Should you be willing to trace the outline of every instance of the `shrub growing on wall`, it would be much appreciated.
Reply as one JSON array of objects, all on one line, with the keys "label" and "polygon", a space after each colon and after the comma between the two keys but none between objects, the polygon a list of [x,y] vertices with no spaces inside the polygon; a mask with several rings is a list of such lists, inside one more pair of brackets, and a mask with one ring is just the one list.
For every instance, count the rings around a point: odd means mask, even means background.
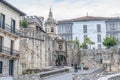
[{"label": "shrub growing on wall", "polygon": [[21,20],[20,22],[20,26],[24,28],[27,28],[28,23],[27,20]]}]

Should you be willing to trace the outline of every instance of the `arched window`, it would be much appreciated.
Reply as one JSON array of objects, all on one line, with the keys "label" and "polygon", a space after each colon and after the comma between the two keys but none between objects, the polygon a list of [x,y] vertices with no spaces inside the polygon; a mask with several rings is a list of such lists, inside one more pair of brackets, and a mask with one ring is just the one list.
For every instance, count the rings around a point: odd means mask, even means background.
[{"label": "arched window", "polygon": [[52,26],[51,28],[51,32],[54,32],[54,28]]}]

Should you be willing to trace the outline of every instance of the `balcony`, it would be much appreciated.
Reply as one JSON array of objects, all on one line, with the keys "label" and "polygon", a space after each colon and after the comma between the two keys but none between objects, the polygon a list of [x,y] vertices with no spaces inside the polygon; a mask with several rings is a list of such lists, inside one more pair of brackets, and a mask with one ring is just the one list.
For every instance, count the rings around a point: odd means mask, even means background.
[{"label": "balcony", "polygon": [[[11,35],[16,38],[21,37],[34,39],[44,41],[44,36],[38,31],[32,29],[26,28],[24,30],[24,28],[20,30],[19,30],[15,28],[15,30],[12,30],[10,25],[6,24],[4,25],[6,26],[0,27],[0,32],[2,32],[6,34]],[[35,36],[35,34],[36,34],[36,35]]]},{"label": "balcony", "polygon": [[0,49],[0,56],[6,57],[12,59],[17,59],[19,55],[20,52],[16,50],[12,49],[12,51],[10,48],[6,47],[2,47],[2,49]]},{"label": "balcony", "polygon": [[0,31],[7,34],[14,36],[16,38],[19,36],[17,35],[19,31],[19,29],[18,31],[15,27],[15,30],[12,30],[10,25],[6,24],[2,27],[0,27]]}]

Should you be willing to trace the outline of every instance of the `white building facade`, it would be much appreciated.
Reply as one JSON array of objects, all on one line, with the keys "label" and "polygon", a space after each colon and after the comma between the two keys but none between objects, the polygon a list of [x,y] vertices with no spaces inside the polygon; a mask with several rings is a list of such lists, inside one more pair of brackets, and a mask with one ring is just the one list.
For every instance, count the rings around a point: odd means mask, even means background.
[{"label": "white building facade", "polygon": [[19,31],[19,27],[20,17],[24,15],[25,15],[25,14],[10,4],[4,0],[0,0],[0,76],[16,76],[18,72],[17,73],[18,68],[18,64],[19,52],[19,36],[17,34],[18,29]]},{"label": "white building facade", "polygon": [[120,39],[120,18],[118,17],[114,17],[116,18],[108,19],[106,22],[106,32],[107,36],[114,37],[117,39],[118,39],[118,45],[115,47],[120,48],[120,43],[119,45]]},{"label": "white building facade", "polygon": [[[67,20],[58,21],[57,27],[58,31],[57,29],[58,33],[57,31],[58,36],[60,36],[69,41],[70,40],[75,40],[76,38],[79,39],[80,43],[82,44],[84,42],[85,38],[90,38],[91,42],[92,41],[96,43],[94,45],[90,45],[88,46],[90,50],[91,49],[95,48],[96,49],[105,48],[102,43],[105,37],[110,36],[114,37],[118,39],[120,42],[119,34],[118,36],[120,29],[119,31],[120,24],[119,26],[120,22],[119,19],[120,21],[120,19],[116,17],[117,18],[112,18],[100,17],[86,16],[84,17],[83,17]],[[113,29],[114,27],[114,31]]]},{"label": "white building facade", "polygon": [[73,32],[72,30],[73,36],[73,40],[77,39],[75,38],[79,39],[80,43],[83,43],[86,38],[90,38],[91,41],[95,42],[95,45],[87,46],[91,49],[96,48],[101,48],[104,46],[102,44],[103,40],[106,36],[106,30],[105,21],[83,21],[81,22],[74,22],[73,25],[73,30],[72,28]]}]

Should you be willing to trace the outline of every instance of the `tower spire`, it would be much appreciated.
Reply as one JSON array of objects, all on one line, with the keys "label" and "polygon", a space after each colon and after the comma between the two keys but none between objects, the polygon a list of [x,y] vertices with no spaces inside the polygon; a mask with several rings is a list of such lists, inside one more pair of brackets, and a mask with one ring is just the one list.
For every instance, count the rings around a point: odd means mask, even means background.
[{"label": "tower spire", "polygon": [[53,17],[52,13],[52,9],[50,7],[49,11],[49,15],[45,23],[46,29],[46,31],[49,35],[50,36],[54,39],[56,36],[56,21]]},{"label": "tower spire", "polygon": [[49,16],[49,17],[53,17],[51,8],[50,7]]}]

